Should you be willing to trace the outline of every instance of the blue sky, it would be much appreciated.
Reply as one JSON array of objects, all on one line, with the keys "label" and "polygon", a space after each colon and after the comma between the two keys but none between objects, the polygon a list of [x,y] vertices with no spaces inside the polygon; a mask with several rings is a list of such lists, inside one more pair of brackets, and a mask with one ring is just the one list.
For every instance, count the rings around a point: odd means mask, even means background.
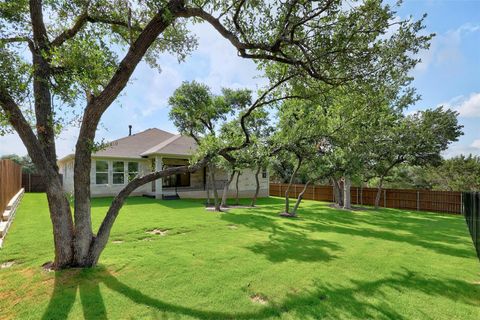
[{"label": "blue sky", "polygon": [[[430,49],[421,53],[422,62],[412,73],[415,78],[414,84],[422,98],[409,112],[444,105],[460,111],[459,121],[464,125],[465,135],[444,153],[448,157],[462,153],[472,153],[480,155],[480,0],[406,0],[398,11],[398,16],[403,19],[412,16],[417,19],[424,13],[428,14],[425,21],[427,33],[436,33]],[[148,128],[157,127],[175,133],[175,128],[168,119],[168,96],[185,80],[195,80],[203,82],[210,86],[215,93],[222,87],[247,88],[256,89],[264,83],[254,63],[237,57],[235,50],[208,25],[203,24],[193,27],[199,39],[199,48],[182,63],[178,63],[176,57],[168,55],[162,56],[160,63],[163,72],[154,71],[142,62],[136,70],[131,81],[118,100],[110,108],[103,117],[97,136],[108,141],[124,136],[128,133],[128,125],[132,124],[134,133]],[[65,130],[57,140],[57,150],[60,157],[73,151],[78,129],[74,127]],[[0,137],[0,154],[16,153],[23,155],[26,151],[18,137],[14,135]]]}]

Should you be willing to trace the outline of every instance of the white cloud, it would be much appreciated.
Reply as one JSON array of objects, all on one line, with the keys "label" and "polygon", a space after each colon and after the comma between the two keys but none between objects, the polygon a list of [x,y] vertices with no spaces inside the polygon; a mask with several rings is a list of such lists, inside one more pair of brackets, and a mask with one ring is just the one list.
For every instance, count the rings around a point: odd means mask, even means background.
[{"label": "white cloud", "polygon": [[458,111],[461,117],[480,117],[480,92],[473,92],[468,97],[462,96],[453,97],[450,101],[439,104]]},{"label": "white cloud", "polygon": [[474,141],[471,145],[466,145],[460,142],[456,142],[449,146],[449,148],[443,152],[442,151],[442,155],[446,158],[451,158],[462,154],[465,155],[471,154],[480,156],[480,148],[473,145],[476,141],[479,142],[476,144],[480,144],[480,139]]},{"label": "white cloud", "polygon": [[235,48],[224,38],[208,24],[204,23],[193,26],[193,31],[199,39],[199,44],[198,49],[194,55],[198,55],[202,59],[207,60],[209,69],[206,76],[197,77],[197,81],[203,82],[210,86],[217,93],[222,87],[241,88],[247,87],[251,89],[255,89],[260,85],[265,83],[265,79],[259,79],[261,72],[257,70],[257,66],[252,60],[239,57]]},{"label": "white cloud", "polygon": [[470,23],[466,23],[456,29],[450,30],[442,34],[437,34],[432,40],[430,48],[419,53],[419,57],[422,61],[416,66],[415,70],[421,72],[425,71],[432,65],[441,65],[454,73],[457,68],[458,64],[463,61],[463,55],[461,49],[461,44],[464,37],[469,34],[480,31],[480,25],[474,25]]},{"label": "white cloud", "polygon": [[480,117],[480,92],[478,93],[473,93],[458,106],[457,109],[461,116],[468,117]]},{"label": "white cloud", "polygon": [[480,139],[477,139],[473,141],[471,145],[471,147],[475,148],[476,149],[480,149]]}]

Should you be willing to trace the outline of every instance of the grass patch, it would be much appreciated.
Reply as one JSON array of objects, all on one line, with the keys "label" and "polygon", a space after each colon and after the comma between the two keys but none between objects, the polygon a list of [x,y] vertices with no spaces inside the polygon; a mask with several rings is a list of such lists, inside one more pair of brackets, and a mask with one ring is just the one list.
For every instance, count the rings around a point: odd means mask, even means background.
[{"label": "grass patch", "polygon": [[[101,258],[99,268],[46,272],[40,266],[53,258],[52,232],[45,194],[26,194],[0,254],[0,264],[15,260],[11,267],[0,269],[0,319],[245,319],[350,319],[354,318],[397,319],[478,319],[480,312],[480,268],[463,217],[388,209],[350,212],[331,208],[327,204],[310,201],[303,202],[297,219],[287,219],[277,216],[284,206],[282,200],[277,198],[260,199],[256,209],[232,209],[225,213],[207,212],[201,201],[191,200],[164,201],[138,197],[128,199],[113,228],[110,241]],[[93,199],[92,207],[93,222],[96,229],[112,199]],[[168,231],[164,235],[150,234],[153,230]]]}]

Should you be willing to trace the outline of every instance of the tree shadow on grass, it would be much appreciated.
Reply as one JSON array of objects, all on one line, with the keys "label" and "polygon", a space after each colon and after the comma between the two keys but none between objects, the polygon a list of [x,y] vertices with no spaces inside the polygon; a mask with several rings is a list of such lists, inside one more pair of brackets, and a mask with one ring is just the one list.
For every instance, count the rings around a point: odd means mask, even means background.
[{"label": "tree shadow on grass", "polygon": [[[454,279],[444,278],[425,278],[406,269],[394,272],[389,276],[371,281],[352,281],[347,285],[340,285],[320,280],[314,282],[313,289],[301,291],[297,294],[289,293],[284,300],[278,303],[272,302],[263,307],[255,307],[249,312],[220,312],[212,310],[204,310],[173,304],[144,294],[140,289],[129,286],[119,280],[103,267],[78,272],[76,275],[69,272],[57,272],[55,278],[54,291],[47,309],[42,319],[67,319],[74,302],[78,286],[85,319],[107,319],[104,303],[99,290],[100,283],[138,305],[143,305],[162,313],[172,313],[176,317],[187,316],[199,319],[262,319],[281,316],[284,312],[295,318],[347,318],[406,319],[410,317],[421,317],[426,316],[418,309],[416,315],[405,315],[396,310],[392,302],[385,298],[385,290],[394,290],[401,294],[408,294],[413,291],[420,292],[433,297],[442,297],[466,305],[479,306],[480,287]],[[426,306],[427,310],[433,306]]]},{"label": "tree shadow on grass", "polygon": [[246,248],[257,254],[261,254],[265,255],[267,259],[273,262],[279,262],[288,260],[305,261],[329,261],[337,257],[332,252],[342,250],[342,247],[335,242],[322,239],[312,239],[308,237],[306,233],[293,229],[287,229],[281,224],[277,223],[279,218],[261,214],[257,211],[252,214],[227,214],[222,216],[221,219],[235,225],[240,225],[266,232],[268,232],[268,241],[257,243]]},{"label": "tree shadow on grass", "polygon": [[295,225],[298,228],[315,232],[330,232],[397,242],[402,242],[434,251],[441,254],[463,258],[472,258],[474,249],[470,250],[466,247],[459,247],[459,245],[468,244],[468,237],[463,221],[459,221],[456,217],[435,216],[434,214],[391,211],[387,212],[370,212],[362,213],[334,210],[335,211],[316,210],[312,208],[307,208],[305,217],[307,222]]},{"label": "tree shadow on grass", "polygon": [[[430,318],[431,314],[426,314],[420,310],[413,308],[418,314],[402,315],[387,297],[386,290],[390,291],[390,297],[392,297],[391,291],[394,290],[399,295],[410,295],[417,291],[432,297],[441,297],[463,304],[475,307],[480,306],[480,287],[456,279],[442,278],[427,278],[402,267],[400,271],[393,272],[390,276],[371,281],[352,280],[349,285],[340,285],[321,280],[315,281],[314,289],[300,296],[288,296],[285,305],[295,309],[304,305],[312,307],[301,309],[303,318],[321,318],[325,317],[333,319],[345,318],[350,319],[395,319]],[[435,305],[426,305],[418,301],[418,305],[425,306],[425,312],[430,312]]]},{"label": "tree shadow on grass", "polygon": [[[275,237],[275,241],[278,245],[291,236],[294,241],[298,240],[299,249],[302,245],[302,237],[306,239],[306,234],[313,232],[328,232],[404,243],[434,251],[441,254],[464,258],[470,258],[475,256],[473,246],[470,251],[468,247],[470,243],[464,220],[459,217],[417,212],[401,211],[392,209],[370,210],[361,212],[333,209],[322,203],[314,204],[309,203],[300,209],[300,219],[290,220],[278,217],[277,213],[281,206],[274,204],[262,206],[253,211],[234,213],[222,216],[224,220],[262,231],[275,233],[279,229],[285,232],[279,237]],[[298,235],[289,236],[284,233],[294,233]]]},{"label": "tree shadow on grass", "polygon": [[41,320],[62,319],[67,319],[71,309],[76,299],[76,293],[78,288],[83,310],[84,319],[90,320],[97,319],[102,320],[108,318],[102,296],[100,291],[98,278],[95,270],[91,269],[76,269],[72,270],[58,271],[55,274],[54,285],[54,289],[48,306]]}]

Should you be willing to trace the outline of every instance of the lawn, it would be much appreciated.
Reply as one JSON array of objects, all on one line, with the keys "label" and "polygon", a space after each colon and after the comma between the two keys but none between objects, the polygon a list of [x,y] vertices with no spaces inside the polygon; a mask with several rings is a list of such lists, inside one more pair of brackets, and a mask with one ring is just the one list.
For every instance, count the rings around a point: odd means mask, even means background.
[{"label": "lawn", "polygon": [[[101,258],[100,266],[94,269],[51,272],[43,271],[40,265],[52,259],[52,235],[45,195],[26,193],[0,255],[0,263],[13,260],[15,265],[0,270],[0,319],[268,319],[272,318],[291,319],[350,319],[354,318],[399,319],[480,319],[480,264],[475,254],[463,217],[388,209],[349,212],[330,208],[326,203],[305,201],[299,211],[300,218],[295,220],[277,217],[283,206],[280,198],[260,199],[258,209],[233,209],[226,213],[207,212],[199,201],[189,200],[160,201],[146,198],[130,198],[121,212],[112,232],[111,239]],[[92,208],[94,224],[98,225],[111,199],[94,199]],[[162,235],[146,233],[153,229],[169,230]]]}]

